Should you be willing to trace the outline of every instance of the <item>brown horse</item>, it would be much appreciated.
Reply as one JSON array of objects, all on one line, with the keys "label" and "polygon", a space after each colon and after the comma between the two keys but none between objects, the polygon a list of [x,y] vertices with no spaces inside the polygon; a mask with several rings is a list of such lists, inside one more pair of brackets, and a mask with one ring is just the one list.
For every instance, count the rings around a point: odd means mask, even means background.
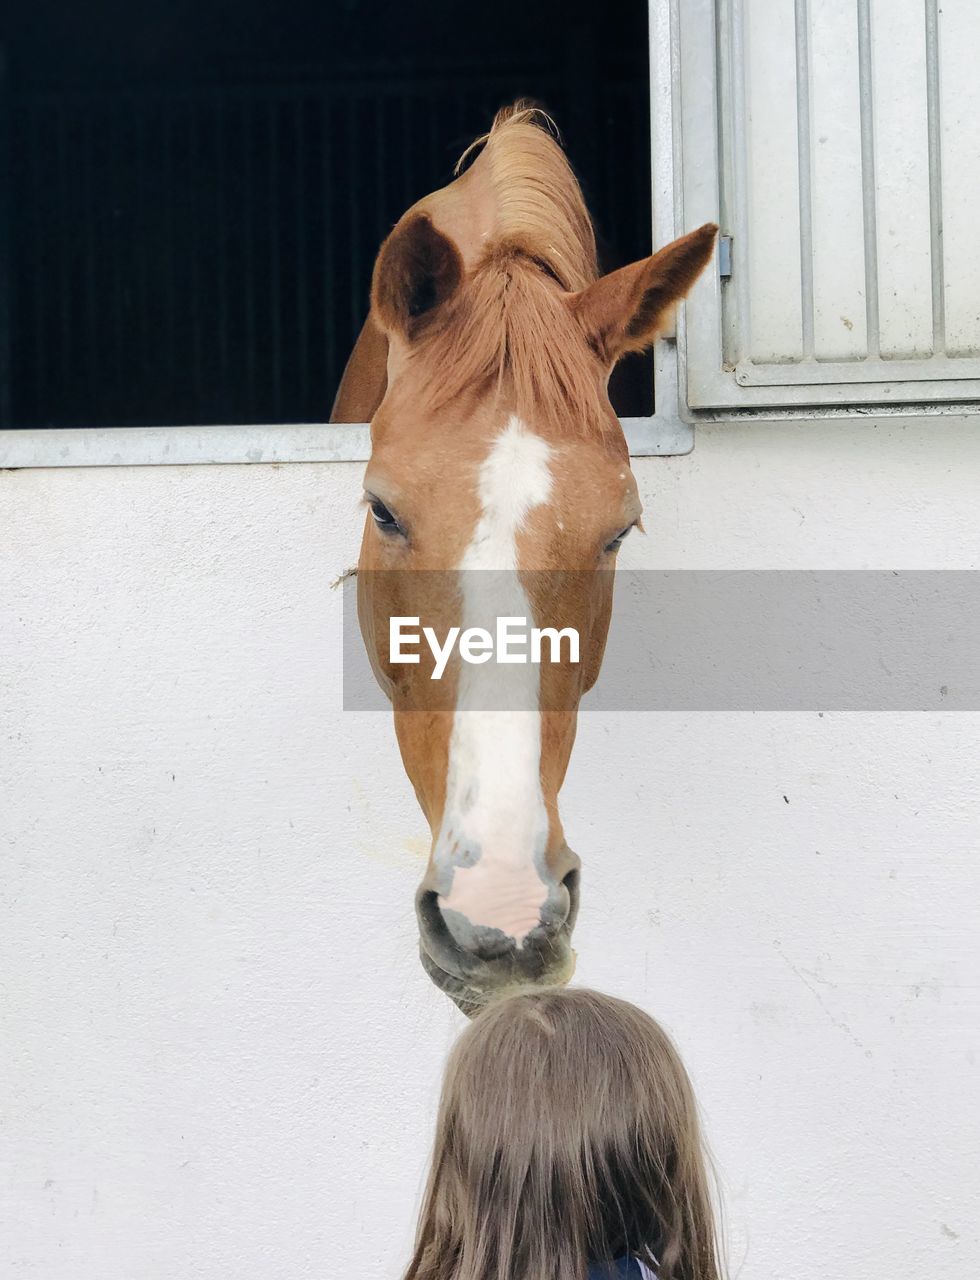
[{"label": "brown horse", "polygon": [[[432,831],[431,855],[416,901],[422,963],[434,981],[469,1012],[507,984],[566,981],[572,970],[570,937],[578,905],[579,860],[566,843],[556,803],[575,737],[578,702],[598,676],[609,621],[615,551],[642,515],[624,435],[607,396],[607,377],[621,354],[648,346],[711,257],[717,227],[706,225],[641,261],[598,279],[593,229],[577,182],[542,113],[520,102],[498,114],[475,161],[452,184],[418,202],[401,218],[381,248],[374,270],[370,314],[345,370],[331,420],[371,422],[372,453],[365,479],[367,513],[358,569],[358,615],[375,674],[392,701],[401,756]],[[390,618],[428,615],[446,626],[508,616],[540,617],[557,598],[561,621],[580,636],[580,654],[509,674],[522,701],[505,707],[492,704],[492,688],[501,668],[453,661],[434,695],[432,663],[398,664],[390,651]]]}]

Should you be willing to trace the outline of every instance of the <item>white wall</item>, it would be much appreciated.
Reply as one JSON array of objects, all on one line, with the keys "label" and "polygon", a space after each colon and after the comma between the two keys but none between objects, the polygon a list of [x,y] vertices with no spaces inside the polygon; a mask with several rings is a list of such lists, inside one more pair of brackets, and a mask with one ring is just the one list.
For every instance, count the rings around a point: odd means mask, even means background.
[{"label": "white wall", "polygon": [[[387,716],[339,711],[339,597],[329,582],[356,557],[359,465],[30,470],[0,474],[0,1020],[0,1272],[28,1280],[323,1280],[358,1275],[396,1278],[408,1252],[443,1057],[461,1019],[424,978],[416,961],[412,893],[424,856],[424,827],[399,765]],[[636,999],[672,1029],[693,1074],[726,1190],[733,1270],[745,1280],[888,1280],[900,1276],[969,1280],[980,1273],[977,1089],[980,717],[968,715],[649,714],[585,715],[564,798],[566,828],[585,861],[578,980]],[[980,568],[980,426],[949,420],[702,428],[692,457],[637,462],[650,537],[627,544],[624,563],[665,567]]]}]

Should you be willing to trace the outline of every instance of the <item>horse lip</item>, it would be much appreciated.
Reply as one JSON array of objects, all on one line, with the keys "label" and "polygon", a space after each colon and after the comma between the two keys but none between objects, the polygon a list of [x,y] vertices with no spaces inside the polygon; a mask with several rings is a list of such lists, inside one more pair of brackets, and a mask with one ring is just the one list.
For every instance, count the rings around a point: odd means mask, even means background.
[{"label": "horse lip", "polygon": [[472,1019],[496,998],[532,987],[564,984],[570,980],[575,966],[575,957],[567,937],[562,936],[561,964],[546,969],[534,977],[522,976],[512,971],[484,985],[474,984],[445,969],[434,959],[420,939],[419,953],[423,969],[437,988],[449,997],[466,1016]]},{"label": "horse lip", "polygon": [[479,973],[486,963],[478,957],[466,954],[453,941],[437,907],[435,894],[430,891],[419,891],[416,902],[421,950],[442,972],[459,981],[463,982]]},{"label": "horse lip", "polygon": [[420,940],[420,958],[423,968],[435,986],[450,998],[467,1017],[472,1018],[486,1005],[486,994],[472,987],[462,979],[444,969],[431,957]]},{"label": "horse lip", "polygon": [[419,890],[416,902],[421,953],[441,972],[477,992],[508,985],[523,985],[547,982],[550,974],[567,969],[571,952],[571,929],[575,913],[547,943],[546,951],[528,951],[515,947],[496,958],[487,959],[463,951],[452,937],[436,905],[436,896],[432,891]]},{"label": "horse lip", "polygon": [[512,983],[540,982],[551,969],[562,968],[571,949],[571,930],[564,926],[548,943],[549,953],[513,947],[490,959],[463,950],[454,939],[436,905],[435,893],[422,891],[417,896],[418,935],[422,949],[432,962],[443,972],[477,990]]},{"label": "horse lip", "polygon": [[549,942],[548,954],[536,954],[533,965],[522,964],[522,952],[519,948],[495,960],[488,961],[461,951],[453,942],[437,911],[433,909],[435,896],[419,893],[417,906],[419,919],[419,953],[422,966],[434,985],[450,998],[471,1019],[492,999],[506,992],[566,982],[574,968],[574,953],[571,947],[571,928],[566,926]]}]

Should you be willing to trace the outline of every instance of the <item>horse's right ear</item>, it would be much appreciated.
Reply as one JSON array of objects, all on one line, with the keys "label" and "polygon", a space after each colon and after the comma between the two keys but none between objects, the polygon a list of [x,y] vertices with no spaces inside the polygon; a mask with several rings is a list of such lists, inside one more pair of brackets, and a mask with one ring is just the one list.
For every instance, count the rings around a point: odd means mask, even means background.
[{"label": "horse's right ear", "polygon": [[416,214],[398,224],[382,245],[374,269],[372,285],[372,309],[381,328],[409,340],[417,336],[436,309],[455,292],[463,279],[463,261],[458,249],[449,238],[436,229],[428,215]]},{"label": "horse's right ear", "polygon": [[569,303],[589,342],[604,363],[610,368],[625,352],[643,350],[651,344],[664,325],[674,305],[687,294],[711,257],[718,227],[710,222],[671,243],[652,256],[614,271],[569,297]]}]

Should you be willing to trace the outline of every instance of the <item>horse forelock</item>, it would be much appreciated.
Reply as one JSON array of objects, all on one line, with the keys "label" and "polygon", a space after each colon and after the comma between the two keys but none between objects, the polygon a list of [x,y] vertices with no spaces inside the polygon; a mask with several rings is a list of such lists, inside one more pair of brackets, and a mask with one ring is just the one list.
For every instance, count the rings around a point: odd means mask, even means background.
[{"label": "horse forelock", "polygon": [[489,245],[481,263],[414,346],[409,356],[418,396],[435,412],[470,394],[498,395],[517,416],[560,435],[601,435],[618,428],[602,392],[603,375],[596,357],[563,294],[528,251],[513,243]]},{"label": "horse forelock", "polygon": [[468,180],[490,204],[489,231],[480,244],[463,247],[470,268],[462,285],[426,327],[409,356],[420,394],[435,411],[471,391],[506,390],[515,413],[562,433],[596,434],[615,429],[602,392],[602,371],[564,296],[589,286],[598,276],[594,232],[581,189],[557,140],[543,125],[551,122],[539,109],[520,102],[499,112],[489,133],[475,142],[460,160],[461,167],[475,148],[483,148],[460,179],[422,202],[438,224],[442,198],[448,206]]},{"label": "horse forelock", "polygon": [[557,131],[549,116],[534,105],[521,101],[499,111],[489,132],[470,146],[457,163],[457,174],[477,147],[481,148],[471,168],[486,174],[493,204],[493,241],[497,244],[515,243],[523,247],[569,291],[581,290],[596,279],[598,272],[594,231],[581,188],[556,137]]}]

